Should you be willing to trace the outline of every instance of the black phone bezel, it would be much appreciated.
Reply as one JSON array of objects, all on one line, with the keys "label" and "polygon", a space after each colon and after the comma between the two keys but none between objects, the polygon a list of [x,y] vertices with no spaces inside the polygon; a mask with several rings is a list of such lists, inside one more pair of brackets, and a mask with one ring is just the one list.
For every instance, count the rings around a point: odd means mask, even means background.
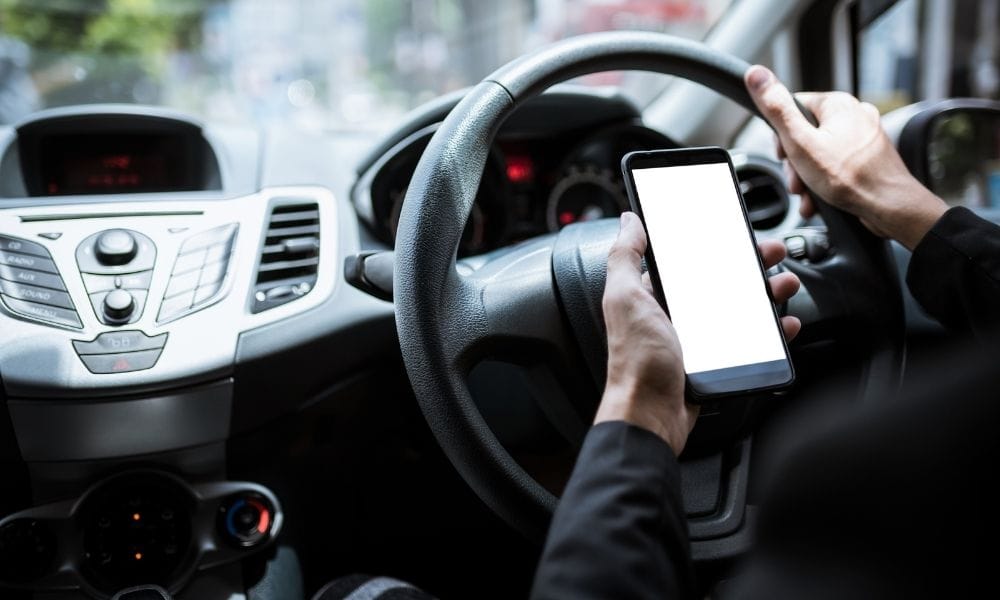
[{"label": "black phone bezel", "polygon": [[[754,233],[739,186],[737,175],[728,151],[720,147],[697,147],[689,148],[630,152],[622,157],[621,166],[631,209],[639,217],[648,238],[648,230],[632,173],[634,169],[725,163],[728,167],[747,231],[754,239]],[[789,374],[787,380],[760,386],[708,393],[698,390],[685,370],[686,388],[690,400],[697,402],[725,397],[783,390],[794,384],[795,370],[784,334],[758,246],[753,244],[758,267],[782,344]],[[650,242],[648,242],[645,257],[653,286],[659,301],[669,316],[669,309]]]}]

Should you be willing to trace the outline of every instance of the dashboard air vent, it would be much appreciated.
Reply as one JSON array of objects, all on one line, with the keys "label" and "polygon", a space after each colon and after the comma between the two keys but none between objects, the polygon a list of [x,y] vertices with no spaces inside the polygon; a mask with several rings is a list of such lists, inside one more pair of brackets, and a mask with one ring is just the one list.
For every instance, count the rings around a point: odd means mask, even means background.
[{"label": "dashboard air vent", "polygon": [[290,302],[307,294],[315,286],[319,262],[320,238],[319,209],[316,203],[281,204],[272,209],[261,253],[251,305],[251,313],[257,313]]},{"label": "dashboard air vent", "polygon": [[789,210],[789,198],[787,190],[783,182],[776,174],[756,166],[746,166],[737,169],[737,174],[740,184],[740,189],[746,205],[749,219],[754,229],[761,230],[774,228],[783,222]]}]

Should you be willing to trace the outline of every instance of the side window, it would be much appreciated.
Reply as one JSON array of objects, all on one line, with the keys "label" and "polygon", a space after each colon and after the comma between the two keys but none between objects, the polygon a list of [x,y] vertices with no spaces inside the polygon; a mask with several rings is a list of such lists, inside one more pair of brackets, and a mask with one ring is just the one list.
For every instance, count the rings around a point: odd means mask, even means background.
[{"label": "side window", "polygon": [[918,38],[922,32],[919,19],[921,0],[901,0],[860,31],[857,42],[858,61],[857,66],[858,97],[875,105],[883,112],[917,101],[919,94],[917,87],[918,69]]},{"label": "side window", "polygon": [[857,32],[858,97],[877,105],[882,113],[919,100],[961,97],[1000,98],[1000,3],[995,0],[900,0]]}]

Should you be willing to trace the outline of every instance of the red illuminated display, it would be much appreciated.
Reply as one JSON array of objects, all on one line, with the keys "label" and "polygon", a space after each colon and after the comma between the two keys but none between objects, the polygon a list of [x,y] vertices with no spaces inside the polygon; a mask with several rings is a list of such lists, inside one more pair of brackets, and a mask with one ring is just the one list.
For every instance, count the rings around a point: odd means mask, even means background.
[{"label": "red illuminated display", "polygon": [[198,183],[195,160],[186,148],[184,139],[174,135],[158,134],[121,134],[113,135],[79,134],[54,135],[41,138],[38,159],[42,190],[49,195],[172,191],[196,188]]},{"label": "red illuminated display", "polygon": [[164,157],[118,153],[104,155],[67,157],[63,167],[61,182],[53,180],[47,182],[46,187],[49,194],[79,190],[91,191],[140,189],[163,186],[167,180]]},{"label": "red illuminated display", "polygon": [[506,161],[506,174],[509,181],[513,183],[527,183],[532,181],[534,177],[534,164],[530,157],[524,156],[518,156],[507,156]]}]

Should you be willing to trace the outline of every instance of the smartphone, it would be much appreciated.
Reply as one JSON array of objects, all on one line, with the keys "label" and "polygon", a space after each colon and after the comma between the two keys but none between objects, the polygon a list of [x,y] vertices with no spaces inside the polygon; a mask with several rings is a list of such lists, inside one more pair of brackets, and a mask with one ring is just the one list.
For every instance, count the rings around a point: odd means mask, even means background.
[{"label": "smartphone", "polygon": [[651,280],[678,334],[690,397],[696,401],[720,396],[779,389],[792,385],[795,373],[728,151],[721,148],[702,148],[633,152],[622,158],[622,168],[632,209],[643,221],[649,241],[645,255]]}]

